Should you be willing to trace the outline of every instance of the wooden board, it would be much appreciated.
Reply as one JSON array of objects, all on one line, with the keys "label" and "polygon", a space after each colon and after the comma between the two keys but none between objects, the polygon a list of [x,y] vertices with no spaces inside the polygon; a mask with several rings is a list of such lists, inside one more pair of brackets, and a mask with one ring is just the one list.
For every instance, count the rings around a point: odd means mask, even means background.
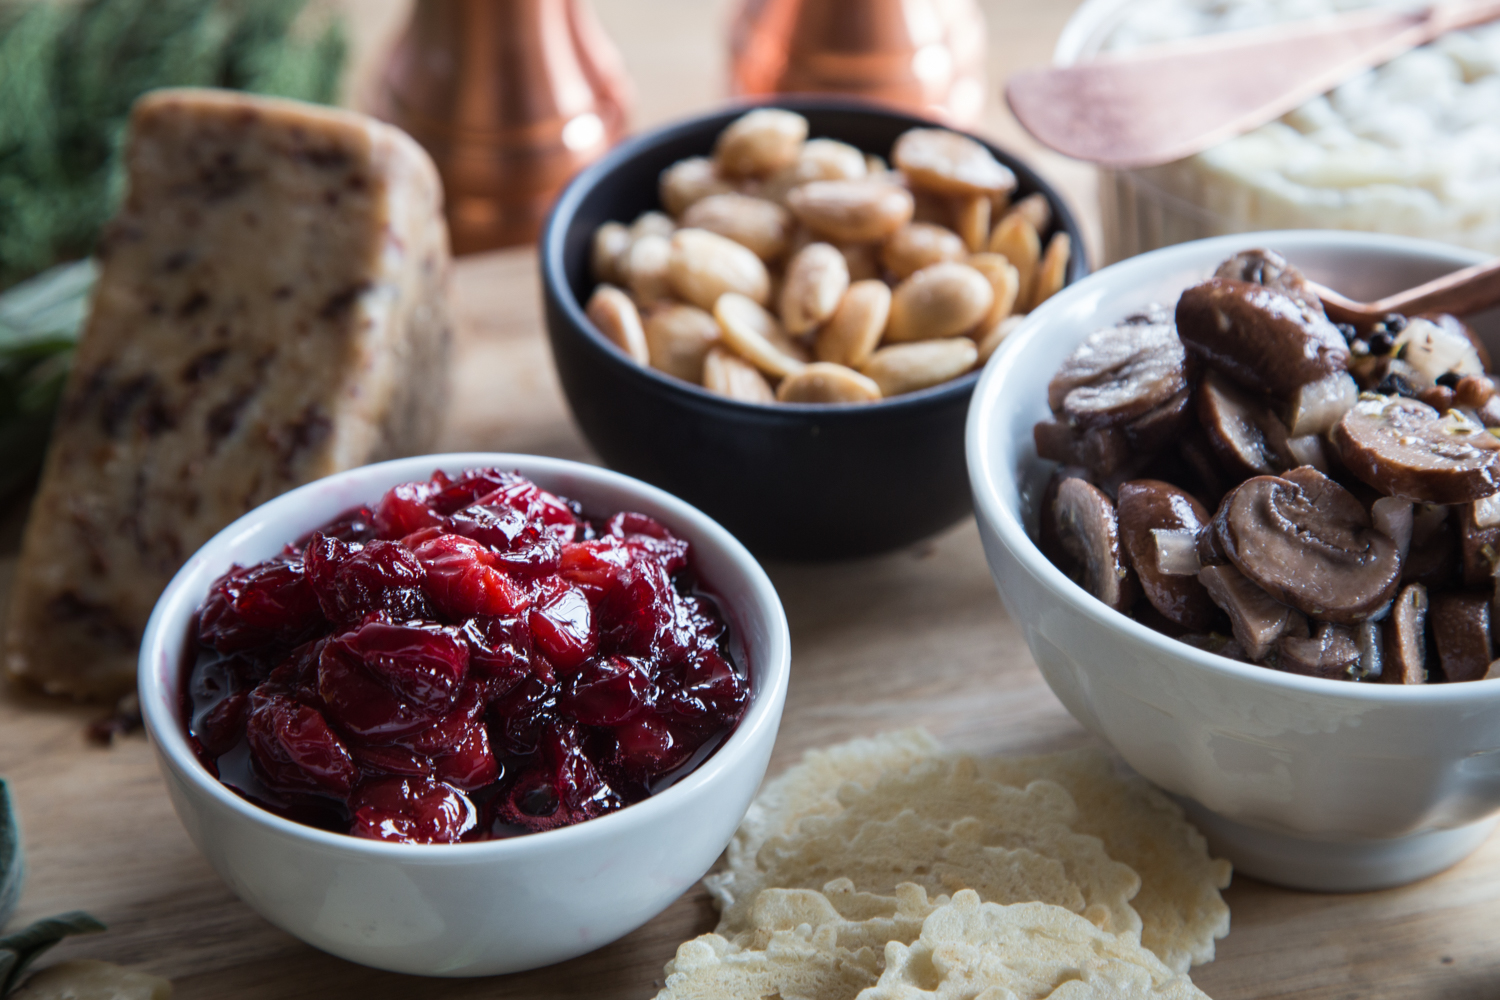
[{"label": "wooden board", "polygon": [[[711,929],[716,919],[704,891],[695,889],[646,926],[614,945],[556,968],[489,980],[427,980],[376,972],[321,954],[270,926],[232,896],[193,849],[172,812],[145,740],[137,734],[106,751],[86,744],[82,729],[99,711],[0,692],[0,773],[12,780],[29,853],[31,878],[17,921],[85,907],[111,925],[108,934],[65,942],[48,959],[98,957],[172,977],[179,998],[337,998],[594,997],[644,1000],[653,994],[679,941]],[[1089,739],[1042,683],[1017,629],[1000,608],[972,520],[929,542],[882,558],[825,566],[772,565],[768,568],[788,611],[793,637],[794,673],[772,768],[783,768],[809,747],[896,727],[921,724],[957,748],[1004,752],[1062,749]],[[1217,1000],[1281,997],[1475,1000],[1500,996],[1500,952],[1492,944],[1500,916],[1499,838],[1450,872],[1405,889],[1351,896],[1300,894],[1241,879],[1228,891],[1234,926],[1215,963],[1196,970],[1194,980]],[[535,265],[528,250],[469,258],[457,268],[454,295],[461,331],[455,406],[444,447],[589,457],[560,398],[541,328]],[[694,110],[717,90],[723,5],[691,0],[597,0],[596,5],[635,73],[644,123]],[[1044,60],[1073,3],[988,2],[995,80],[1007,69]],[[1078,168],[1037,157],[1096,229],[1089,175]],[[1022,149],[1014,124],[996,110],[987,130]],[[0,609],[6,604],[15,559],[0,556]],[[15,514],[0,524],[0,551],[14,552]]]}]

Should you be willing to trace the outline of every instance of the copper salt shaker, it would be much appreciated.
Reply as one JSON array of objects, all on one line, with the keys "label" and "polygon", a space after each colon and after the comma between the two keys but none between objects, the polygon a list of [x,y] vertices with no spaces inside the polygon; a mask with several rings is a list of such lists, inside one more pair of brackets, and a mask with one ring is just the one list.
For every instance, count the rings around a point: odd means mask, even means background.
[{"label": "copper salt shaker", "polygon": [[963,126],[973,126],[982,116],[986,92],[986,25],[975,0],[743,0],[731,27],[730,50],[734,91],[745,96],[806,92],[843,94],[887,103]]},{"label": "copper salt shaker", "polygon": [[558,192],[579,169],[600,156],[624,133],[631,90],[618,53],[600,28],[586,0],[419,0],[376,86],[372,104],[376,114],[409,132],[433,155],[445,185],[447,213],[455,253],[469,253],[534,240]]}]

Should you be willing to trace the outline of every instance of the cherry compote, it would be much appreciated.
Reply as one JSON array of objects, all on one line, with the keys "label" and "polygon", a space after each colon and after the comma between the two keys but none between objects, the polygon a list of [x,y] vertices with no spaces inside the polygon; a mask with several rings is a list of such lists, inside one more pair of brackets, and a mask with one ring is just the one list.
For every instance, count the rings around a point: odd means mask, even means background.
[{"label": "cherry compote", "polygon": [[546,492],[516,473],[479,469],[394,487],[373,508],[352,509],[259,565],[233,568],[216,582],[198,614],[189,649],[195,664],[183,696],[187,728],[199,758],[221,781],[256,804],[296,821],[357,836],[406,843],[445,843],[499,838],[572,824],[623,808],[670,784],[711,754],[740,720],[749,698],[746,673],[731,657],[727,624],[714,596],[698,585],[691,571],[689,544],[646,515],[621,512],[603,523],[587,520],[577,504]]}]

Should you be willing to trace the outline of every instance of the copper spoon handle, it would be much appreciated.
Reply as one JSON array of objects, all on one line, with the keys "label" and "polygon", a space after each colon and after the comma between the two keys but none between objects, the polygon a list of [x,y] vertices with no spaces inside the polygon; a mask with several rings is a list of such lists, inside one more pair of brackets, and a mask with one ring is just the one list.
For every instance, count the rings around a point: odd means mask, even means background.
[{"label": "copper spoon handle", "polygon": [[1370,325],[1389,313],[1414,314],[1440,312],[1463,316],[1500,304],[1500,256],[1489,261],[1454,272],[1421,285],[1372,302],[1357,302],[1321,285],[1309,282],[1310,287],[1320,298],[1330,319],[1361,327]]}]

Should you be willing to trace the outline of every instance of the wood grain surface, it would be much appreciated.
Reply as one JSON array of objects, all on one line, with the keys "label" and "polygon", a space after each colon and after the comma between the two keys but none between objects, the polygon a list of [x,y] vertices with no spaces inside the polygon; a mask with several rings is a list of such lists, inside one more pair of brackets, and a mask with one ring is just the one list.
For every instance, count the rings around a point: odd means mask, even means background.
[{"label": "wood grain surface", "polygon": [[[716,919],[704,891],[695,889],[646,926],[614,945],[552,969],[485,980],[427,980],[378,972],[323,955],[269,925],[233,896],[198,856],[172,812],[146,742],[138,734],[104,750],[85,743],[83,729],[100,711],[7,692],[0,693],[0,771],[13,782],[32,873],[17,921],[84,907],[111,925],[107,934],[65,942],[45,959],[99,958],[170,976],[181,999],[244,997],[339,998],[595,997],[646,1000],[659,988],[663,967],[680,941],[711,929]],[[995,595],[972,520],[935,539],[886,557],[839,564],[767,566],[790,616],[795,667],[771,771],[782,769],[809,747],[896,727],[921,724],[955,747],[985,751],[1037,751],[1077,746],[1089,739],[1046,688]],[[1282,997],[1478,1000],[1500,996],[1500,839],[1445,874],[1404,889],[1348,896],[1295,893],[1239,878],[1227,893],[1234,924],[1214,963],[1195,970],[1194,980],[1217,1000]],[[516,250],[462,261],[452,290],[461,332],[454,404],[444,448],[508,450],[589,459],[559,393],[542,331],[536,270],[530,250]],[[724,4],[692,0],[595,0],[603,21],[625,54],[639,90],[637,123],[645,125],[707,106],[721,90]],[[1044,62],[1073,0],[991,0],[989,13],[994,81],[1010,68]],[[1098,231],[1089,173],[1037,154],[997,106],[984,130],[1028,154],[1069,193],[1082,216]],[[400,16],[400,3],[360,1],[359,42],[364,52],[376,52]],[[11,511],[1,525],[0,604],[7,602],[20,512]]]}]

